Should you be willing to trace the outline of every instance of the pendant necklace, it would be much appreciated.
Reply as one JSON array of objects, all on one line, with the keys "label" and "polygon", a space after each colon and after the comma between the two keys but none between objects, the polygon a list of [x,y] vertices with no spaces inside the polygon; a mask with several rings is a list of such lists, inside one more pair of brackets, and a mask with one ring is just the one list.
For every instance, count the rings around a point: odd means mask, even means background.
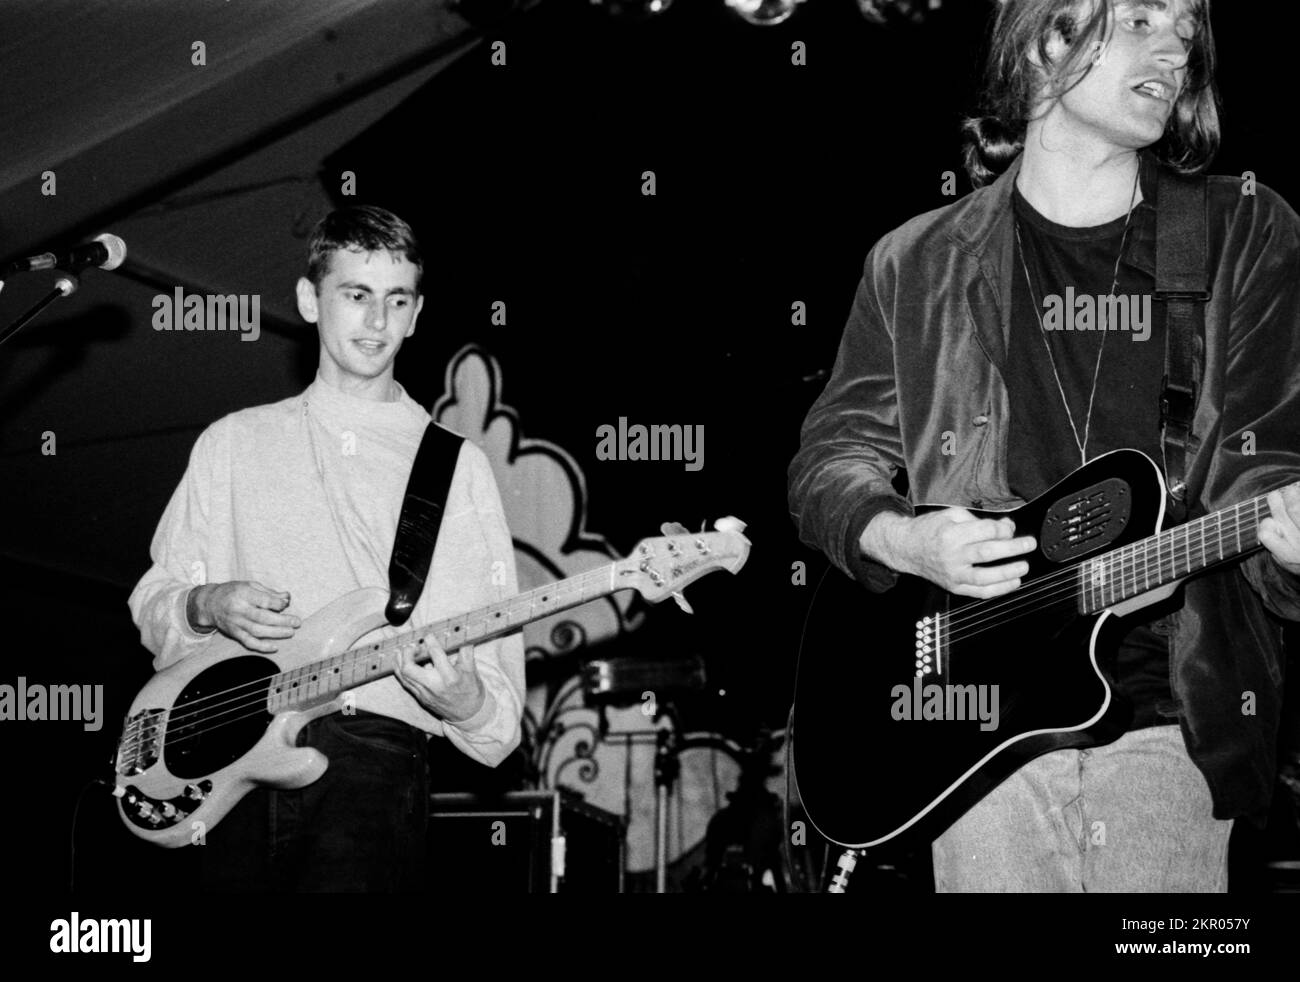
[{"label": "pendant necklace", "polygon": [[[1040,327],[1040,337],[1045,347],[1061,399],[1067,415],[1080,456],[1081,465],[1087,463],[1086,448],[1088,442],[1094,398],[1099,378],[1100,366],[1108,330],[1103,329],[1089,399],[1082,441],[1066,397],[1060,375],[1053,356],[1042,317],[1034,298],[1034,288],[1027,264],[1025,251],[1021,237],[1019,218],[1014,218],[1014,227],[1016,239],[1027,286],[1030,292],[1030,300]],[[1118,272],[1131,222],[1141,166],[1139,161],[1118,254],[1115,261],[1110,297],[1114,297],[1118,284]]]}]

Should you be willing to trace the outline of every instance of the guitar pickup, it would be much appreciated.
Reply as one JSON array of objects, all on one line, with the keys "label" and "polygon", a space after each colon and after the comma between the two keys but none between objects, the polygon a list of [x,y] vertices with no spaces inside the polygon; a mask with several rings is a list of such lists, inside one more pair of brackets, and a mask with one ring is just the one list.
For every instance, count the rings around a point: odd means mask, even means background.
[{"label": "guitar pickup", "polygon": [[1045,516],[1039,538],[1043,554],[1053,562],[1067,562],[1097,550],[1114,541],[1127,526],[1131,513],[1131,492],[1126,482],[1117,478],[1110,478],[1054,503]]}]

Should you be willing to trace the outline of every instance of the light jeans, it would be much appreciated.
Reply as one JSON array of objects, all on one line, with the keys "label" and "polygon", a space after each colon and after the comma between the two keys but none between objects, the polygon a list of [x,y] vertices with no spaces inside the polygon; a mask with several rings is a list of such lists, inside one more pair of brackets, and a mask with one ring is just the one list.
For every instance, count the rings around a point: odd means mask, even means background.
[{"label": "light jeans", "polygon": [[1179,726],[1167,725],[1134,730],[1110,745],[1092,749],[1056,751],[1034,759],[1003,782],[935,841],[932,848],[936,892],[1226,892],[1228,843],[1233,822],[1213,819],[1211,797],[1204,778],[1188,756]]}]

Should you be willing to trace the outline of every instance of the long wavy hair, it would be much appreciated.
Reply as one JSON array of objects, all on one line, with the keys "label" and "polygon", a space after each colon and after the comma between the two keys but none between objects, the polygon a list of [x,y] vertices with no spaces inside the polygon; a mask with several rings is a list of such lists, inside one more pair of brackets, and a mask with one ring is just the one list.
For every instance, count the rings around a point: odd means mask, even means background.
[{"label": "long wavy hair", "polygon": [[[1106,43],[1112,27],[1112,0],[1003,0],[993,26],[979,116],[965,119],[962,126],[966,170],[976,188],[992,182],[1023,151],[1027,130],[1044,82],[1048,83],[1051,98],[1058,99],[1087,77],[1094,66],[1090,58],[1097,45]],[[1151,148],[1158,160],[1185,175],[1206,169],[1220,146],[1219,98],[1214,78],[1216,54],[1210,22],[1210,0],[1197,0],[1194,7],[1200,23],[1188,60],[1186,81],[1162,138]],[[1048,56],[1048,41],[1055,31],[1068,46],[1061,60],[1054,62]],[[1030,60],[1030,52],[1036,50],[1041,67]]]}]

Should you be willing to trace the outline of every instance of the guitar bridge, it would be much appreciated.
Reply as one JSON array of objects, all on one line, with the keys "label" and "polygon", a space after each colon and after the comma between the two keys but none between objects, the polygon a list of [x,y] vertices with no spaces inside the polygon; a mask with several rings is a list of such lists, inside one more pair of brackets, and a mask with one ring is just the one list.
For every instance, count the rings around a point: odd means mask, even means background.
[{"label": "guitar bridge", "polygon": [[941,671],[941,639],[940,635],[941,615],[935,614],[916,621],[916,645],[915,676],[920,677]]},{"label": "guitar bridge", "polygon": [[117,773],[125,777],[137,776],[153,766],[161,756],[167,715],[166,709],[146,709],[128,718],[119,746]]}]

